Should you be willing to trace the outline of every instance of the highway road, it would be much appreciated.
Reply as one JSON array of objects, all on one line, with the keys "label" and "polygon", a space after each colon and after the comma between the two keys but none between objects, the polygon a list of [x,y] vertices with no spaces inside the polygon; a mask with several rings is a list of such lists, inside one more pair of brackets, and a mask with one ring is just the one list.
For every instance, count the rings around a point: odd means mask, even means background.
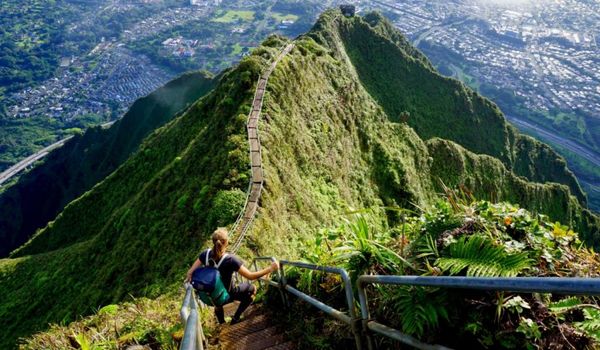
[{"label": "highway road", "polygon": [[[53,150],[62,146],[69,140],[74,136],[69,136],[46,147],[22,160],[0,174],[0,185],[7,181],[35,162],[43,158],[47,155]],[[112,122],[105,123],[100,126],[103,128],[107,128],[111,126],[116,121],[110,121]]]},{"label": "highway road", "polygon": [[520,129],[532,132],[551,142],[559,145],[579,155],[600,168],[600,154],[592,150],[570,140],[563,138],[552,132],[526,121],[508,115],[506,116],[509,121]]},{"label": "highway road", "polygon": [[53,150],[62,146],[69,140],[74,136],[70,136],[46,147],[39,151],[22,160],[10,168],[0,174],[0,185],[7,181],[14,176],[38,160],[43,158]]}]

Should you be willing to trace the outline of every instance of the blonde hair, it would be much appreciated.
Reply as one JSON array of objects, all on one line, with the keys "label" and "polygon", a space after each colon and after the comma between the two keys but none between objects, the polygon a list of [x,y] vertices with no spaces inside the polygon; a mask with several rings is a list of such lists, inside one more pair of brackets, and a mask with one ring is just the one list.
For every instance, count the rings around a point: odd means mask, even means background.
[{"label": "blonde hair", "polygon": [[228,233],[227,229],[223,227],[219,227],[213,232],[212,237],[213,244],[214,246],[212,251],[214,260],[219,260],[225,252],[228,245]]}]

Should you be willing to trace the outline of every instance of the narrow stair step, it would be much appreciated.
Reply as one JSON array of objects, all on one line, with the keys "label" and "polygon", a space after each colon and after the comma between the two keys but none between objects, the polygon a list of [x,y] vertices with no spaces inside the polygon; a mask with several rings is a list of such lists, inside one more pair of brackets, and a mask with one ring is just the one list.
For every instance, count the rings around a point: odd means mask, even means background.
[{"label": "narrow stair step", "polygon": [[273,326],[257,332],[238,338],[234,341],[225,341],[221,343],[224,350],[225,349],[231,349],[260,350],[266,349],[273,346],[287,342],[284,335],[279,333],[277,327]]},{"label": "narrow stair step", "polygon": [[239,323],[232,325],[225,325],[221,330],[219,338],[220,338],[220,341],[234,341],[240,338],[267,328],[271,325],[267,316],[263,314],[244,319]]},{"label": "narrow stair step", "polygon": [[[262,310],[258,305],[254,304],[252,304],[244,311],[243,315],[243,319],[248,319],[257,315],[262,314]],[[224,307],[224,314],[226,318],[229,317],[233,317],[239,305],[239,301],[235,301],[235,302],[227,304]]]},{"label": "narrow stair step", "polygon": [[277,344],[266,349],[269,350],[295,350],[296,348],[295,344],[293,342],[289,341],[286,341],[288,342]]},{"label": "narrow stair step", "polygon": [[224,309],[224,313],[225,317],[232,317],[237,309],[238,305],[239,307],[239,303],[240,302],[236,301],[235,302],[227,304],[223,307]]}]

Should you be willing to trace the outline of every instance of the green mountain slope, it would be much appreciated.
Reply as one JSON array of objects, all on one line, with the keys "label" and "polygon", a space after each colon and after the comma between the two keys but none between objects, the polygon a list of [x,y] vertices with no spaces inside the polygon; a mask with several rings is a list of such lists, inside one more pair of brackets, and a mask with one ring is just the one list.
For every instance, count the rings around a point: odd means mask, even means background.
[{"label": "green mountain slope", "polygon": [[0,218],[0,257],[4,257],[28,240],[38,229],[43,227],[51,220],[70,202],[91,188],[122,164],[139,146],[143,139],[151,132],[175,117],[177,113],[208,92],[213,87],[216,80],[204,72],[187,73],[168,83],[151,94],[136,101],[127,113],[109,129],[91,128],[83,135],[75,137],[46,158],[43,163],[21,177],[17,183],[0,194],[0,210],[3,214]]},{"label": "green mountain slope", "polygon": [[[586,198],[574,176],[566,167],[566,162],[547,146],[528,137],[522,137],[514,127],[509,125],[497,107],[493,103],[474,92],[457,80],[444,77],[435,72],[424,56],[416,51],[380,14],[367,14],[360,23],[337,23],[338,37],[357,72],[361,82],[393,121],[398,121],[403,112],[411,113],[407,123],[424,139],[438,137],[454,141],[477,153],[487,154],[502,160],[508,168],[532,181],[541,182],[551,181],[567,184],[584,206]],[[323,34],[318,34],[314,37],[326,45],[331,45],[329,38],[319,38]],[[322,22],[324,26],[333,24],[329,22]]]},{"label": "green mountain slope", "polygon": [[[599,222],[598,217],[588,210],[582,209],[576,198],[570,195],[569,188],[565,184],[551,183],[544,184],[529,182],[524,178],[509,171],[503,163],[497,159],[486,155],[477,155],[450,141],[435,138],[427,141],[430,154],[434,160],[431,166],[431,172],[438,175],[445,185],[454,188],[458,186],[463,186],[470,190],[476,198],[495,201],[499,199],[513,203],[519,203],[523,207],[535,212],[547,214],[553,219],[577,228],[583,238],[591,245],[596,246],[600,245],[600,236],[598,232]],[[435,182],[437,192],[443,191],[442,182]]]},{"label": "green mountain slope", "polygon": [[243,137],[245,114],[249,109],[253,86],[265,59],[253,55],[241,63],[236,70],[225,73],[216,89],[196,103],[181,116],[152,133],[132,157],[103,181],[81,197],[68,205],[62,213],[17,254],[23,255],[27,250],[49,251],[16,259],[0,260],[0,273],[2,301],[0,305],[1,329],[0,348],[9,348],[17,338],[46,327],[48,322],[69,321],[102,305],[119,301],[130,295],[157,295],[166,290],[171,283],[179,279],[182,267],[192,259],[193,249],[209,230],[208,220],[215,221],[211,225],[221,224],[221,220],[232,220],[230,211],[210,210],[213,199],[223,197],[221,189],[245,186],[247,180],[245,142]]},{"label": "green mountain slope", "polygon": [[[280,246],[287,246],[290,237],[298,237],[300,246],[306,231],[333,223],[346,209],[386,205],[417,209],[431,203],[430,199],[442,191],[441,182],[453,187],[463,183],[480,198],[512,201],[576,228],[590,244],[600,244],[599,219],[581,205],[568,186],[572,182],[579,187],[560,157],[547,146],[519,133],[508,124],[492,103],[468,90],[459,83],[431,72],[425,58],[409,46],[402,50],[403,40],[378,14],[349,19],[338,16],[334,11],[321,16],[314,29],[300,40],[290,59],[279,65],[269,83],[271,92],[264,106],[270,119],[263,128],[264,161],[269,188],[263,198],[262,215],[256,223],[255,236],[267,232],[278,232],[277,238],[266,241],[256,237],[274,252],[281,252]],[[434,136],[445,128],[426,120],[420,132],[434,138],[425,143],[418,135],[420,129],[409,125],[418,122],[398,123],[397,115],[392,115],[379,103],[382,96],[412,78],[411,73],[421,74],[421,83],[406,90],[414,102],[409,105],[411,117],[426,114],[420,110],[448,112],[448,104],[454,101],[479,101],[480,113],[454,106],[459,114],[443,113],[446,119],[480,118],[481,129],[470,128],[473,134],[484,133],[489,137],[468,134],[467,130],[457,131],[459,143],[469,137],[473,149]],[[364,60],[366,66],[376,61],[387,62],[387,66],[414,64],[409,73],[402,69],[374,75],[372,85],[363,83],[363,77],[354,62]],[[357,54],[352,43],[345,41],[344,34],[359,31],[362,43],[378,42],[378,46],[398,47],[380,58],[375,50]],[[512,159],[501,160],[485,154],[489,139],[498,139],[499,147],[509,149]],[[454,84],[461,89],[448,92],[452,98],[431,92],[427,97],[417,97],[419,86],[444,87],[448,84]],[[529,164],[528,171],[536,171],[535,179],[554,179],[560,183],[543,184],[526,178],[506,164]],[[444,123],[434,112],[427,112],[429,117]],[[377,18],[377,23],[369,23],[371,18]],[[380,90],[374,92],[372,86],[379,86]],[[291,253],[302,248],[290,248]]]},{"label": "green mountain slope", "polygon": [[[586,212],[566,184],[539,184],[513,174],[516,142],[503,142],[519,137],[495,111],[492,104],[465,89],[450,90],[451,99],[441,92],[420,100],[420,94],[412,96],[411,118],[421,110],[461,112],[460,105],[449,102],[475,100],[482,118],[492,118],[481,125],[496,147],[478,144],[478,137],[471,136],[470,144],[434,139],[427,142],[422,139],[437,136],[427,125],[436,113],[431,112],[422,131],[396,119],[373,86],[390,87],[410,78],[405,69],[370,78],[382,80],[367,84],[360,72],[360,55],[380,55],[353,50],[344,33],[354,32],[366,42],[371,41],[396,49],[388,51],[385,61],[409,65],[427,87],[451,83],[431,70],[425,59],[408,46],[401,50],[402,37],[385,24],[368,24],[372,16],[344,18],[336,11],[327,11],[309,34],[296,40],[296,48],[277,65],[267,85],[260,128],[266,181],[259,215],[246,240],[241,254],[274,254],[288,258],[299,256],[315,229],[340,223],[342,214],[351,208],[398,206],[416,210],[434,204],[439,181],[488,185],[512,179],[520,186],[501,186],[496,199],[522,198],[533,205],[553,201],[539,209],[586,233],[588,241],[593,243],[599,227],[598,218],[590,215],[586,226],[572,218]],[[180,282],[184,272],[215,226],[231,224],[241,207],[248,178],[248,148],[244,126],[257,77],[286,39],[272,37],[221,78],[215,89],[179,117],[151,134],[131,158],[94,188],[71,204],[12,259],[0,260],[0,327],[5,330],[0,339],[0,347],[11,346],[16,338],[44,328],[48,322],[69,321],[93,308],[123,300],[127,295],[156,296],[171,290]],[[446,156],[435,143],[445,143],[457,157],[475,161],[478,166],[458,167],[451,173],[439,169]],[[374,220],[393,223],[397,218],[377,208]],[[539,168],[545,177],[566,170]],[[561,216],[560,206],[571,210],[573,217]],[[463,113],[471,118],[481,116],[476,111]],[[535,150],[525,149],[520,154],[537,154]],[[481,156],[484,149],[499,154]],[[463,116],[447,114],[448,119]]]}]

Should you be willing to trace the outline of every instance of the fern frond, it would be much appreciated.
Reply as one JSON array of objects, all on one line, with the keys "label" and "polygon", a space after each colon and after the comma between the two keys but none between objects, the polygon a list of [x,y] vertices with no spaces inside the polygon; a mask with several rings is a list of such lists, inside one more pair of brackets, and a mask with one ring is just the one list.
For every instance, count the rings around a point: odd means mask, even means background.
[{"label": "fern frond", "polygon": [[400,315],[401,328],[405,333],[419,337],[424,334],[425,330],[431,330],[437,327],[442,319],[448,321],[448,313],[446,309],[447,299],[446,294],[437,290],[433,290],[422,287],[405,287],[407,286],[393,290],[391,297],[391,304],[396,314]]},{"label": "fern frond", "polygon": [[493,277],[504,276],[511,277],[516,276],[522,271],[530,267],[532,263],[525,252],[511,254],[507,253],[502,246],[497,246],[488,237],[477,235],[473,235],[469,237],[462,237],[456,242],[450,245],[448,248],[449,257],[441,257],[435,261],[435,265],[453,275],[459,274],[465,270],[467,276],[488,276]]},{"label": "fern frond", "polygon": [[600,311],[593,308],[584,308],[583,311],[585,320],[581,322],[574,322],[573,325],[578,329],[594,339],[596,342],[600,342]]},{"label": "fern frond", "polygon": [[563,313],[573,309],[574,308],[578,307],[581,303],[581,302],[578,297],[570,297],[557,301],[558,302],[553,302],[548,305],[548,309],[554,313]]}]

